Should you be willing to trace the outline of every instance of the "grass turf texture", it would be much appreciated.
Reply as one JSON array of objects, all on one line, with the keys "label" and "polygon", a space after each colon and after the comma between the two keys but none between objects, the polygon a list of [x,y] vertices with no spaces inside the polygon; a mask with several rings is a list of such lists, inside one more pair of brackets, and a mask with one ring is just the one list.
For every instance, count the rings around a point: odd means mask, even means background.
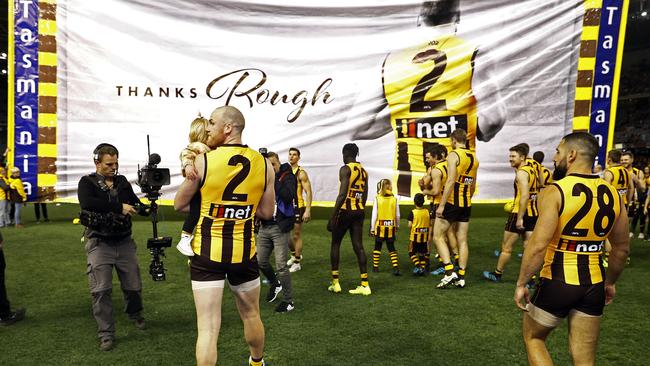
[{"label": "grass turf texture", "polygon": [[[482,270],[493,270],[496,260],[492,252],[499,247],[505,219],[499,204],[472,219],[469,236],[470,256],[466,288],[461,290],[435,290],[438,277],[412,277],[407,252],[407,226],[404,220],[397,244],[403,277],[392,277],[387,251],[383,248],[379,274],[370,273],[371,297],[351,296],[346,291],[359,284],[359,273],[348,237],[342,245],[340,272],[344,294],[334,295],[326,291],[329,280],[329,234],[322,219],[304,225],[305,250],[302,271],[292,275],[296,310],[286,314],[274,314],[275,304],[260,304],[266,330],[266,360],[275,365],[503,365],[526,364],[526,356],[521,336],[521,312],[516,309],[512,298],[520,261],[515,255],[506,271],[503,283],[489,283],[481,279]],[[135,222],[134,229],[143,278],[143,294],[147,330],[137,330],[123,312],[122,295],[115,275],[113,294],[117,333],[117,347],[111,352],[99,352],[87,285],[85,252],[79,240],[82,227],[71,223],[77,209],[74,205],[57,207],[49,205],[52,222],[35,225],[31,206],[24,210],[26,229],[4,229],[7,287],[13,307],[27,306],[27,319],[10,327],[0,327],[0,365],[160,365],[193,364],[196,332],[194,307],[189,282],[187,260],[171,247],[166,254],[167,281],[154,283],[148,274],[149,254],[145,247],[146,238],[151,235],[151,225],[145,221]],[[644,290],[650,279],[650,244],[635,239],[632,244],[632,261],[620,279],[614,304],[606,308],[597,358],[597,364],[645,364],[647,341],[650,337],[647,316],[650,294]],[[241,324],[231,295],[225,290],[222,325],[219,341],[219,365],[244,365],[248,356]],[[565,322],[547,341],[556,365],[570,364],[567,342],[567,328]],[[182,222],[167,221],[160,224],[160,234],[178,237]],[[364,244],[371,271],[373,239],[365,235]],[[262,300],[269,287],[262,286]],[[178,217],[167,213],[167,219]]]}]

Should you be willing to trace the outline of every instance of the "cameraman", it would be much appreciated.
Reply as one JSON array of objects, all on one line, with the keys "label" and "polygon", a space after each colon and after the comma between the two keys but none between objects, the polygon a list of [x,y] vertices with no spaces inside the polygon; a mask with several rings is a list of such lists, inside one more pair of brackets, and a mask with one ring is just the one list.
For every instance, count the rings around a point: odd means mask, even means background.
[{"label": "cameraman", "polygon": [[142,285],[136,251],[136,245],[131,235],[131,216],[137,212],[134,206],[143,207],[125,176],[117,175],[118,163],[118,150],[112,145],[103,143],[97,146],[94,152],[94,160],[97,172],[82,177],[78,186],[78,197],[82,212],[80,216],[82,224],[86,227],[84,235],[87,258],[87,271],[92,300],[93,314],[98,325],[98,337],[100,341],[100,350],[107,351],[113,349],[115,333],[111,294],[112,290],[112,277],[113,265],[117,271],[126,304],[125,311],[138,329],[144,329],[145,323],[141,313],[143,309],[141,294]]}]

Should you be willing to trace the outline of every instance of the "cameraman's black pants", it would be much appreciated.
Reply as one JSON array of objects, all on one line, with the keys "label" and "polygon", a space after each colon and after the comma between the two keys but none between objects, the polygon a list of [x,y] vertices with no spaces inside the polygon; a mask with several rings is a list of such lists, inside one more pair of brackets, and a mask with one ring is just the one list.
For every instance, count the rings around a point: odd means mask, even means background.
[{"label": "cameraman's black pants", "polygon": [[93,314],[98,325],[98,338],[114,338],[115,328],[111,295],[112,295],[112,278],[113,266],[116,270],[124,296],[125,304],[125,311],[131,320],[141,317],[142,303],[141,291],[142,287],[139,267],[136,252],[136,244],[130,236],[121,240],[115,241],[108,241],[96,238],[87,239],[86,245],[87,259],[87,271],[92,300],[92,306]]}]

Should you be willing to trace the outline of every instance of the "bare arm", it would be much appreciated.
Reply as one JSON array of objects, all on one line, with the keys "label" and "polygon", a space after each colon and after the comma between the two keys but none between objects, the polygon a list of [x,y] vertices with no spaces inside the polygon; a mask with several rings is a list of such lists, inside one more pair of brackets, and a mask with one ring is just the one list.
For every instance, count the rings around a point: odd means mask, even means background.
[{"label": "bare arm", "polygon": [[337,197],[332,215],[332,219],[335,217],[345,201],[347,192],[347,189],[351,173],[349,166],[344,166],[340,168],[339,175],[339,192]]},{"label": "bare arm", "polygon": [[[635,184],[633,180],[634,179],[629,179],[627,190],[627,201],[630,205],[631,204],[634,198],[634,197],[635,189],[634,191]],[[634,175],[630,174],[630,178],[633,178],[633,176]]]},{"label": "bare arm", "polygon": [[498,83],[497,78],[493,70],[493,61],[483,53],[477,51],[475,58],[475,69],[472,79],[473,91],[477,100],[478,108],[478,115],[477,138],[481,141],[490,141],[503,127],[507,119],[507,113]]},{"label": "bare arm", "polygon": [[516,226],[519,230],[523,229],[523,218],[526,212],[529,198],[529,183],[528,185],[529,178],[529,174],[522,170],[517,170],[516,177],[516,182],[520,196],[519,206],[518,209]]},{"label": "bare arm", "polygon": [[641,191],[645,191],[646,189],[645,177],[643,171],[639,171],[639,175],[637,177],[638,183],[638,187],[639,187]]},{"label": "bare arm", "polygon": [[[352,140],[370,140],[379,138],[391,132],[392,129],[390,121],[390,112],[387,101],[385,97],[383,83],[377,87],[373,88],[370,92],[360,96],[356,104],[365,105],[369,105],[369,111],[361,110],[362,116],[352,116],[347,119],[361,119],[362,121],[356,128],[352,136]],[[382,66],[382,74],[383,72],[383,64]]]},{"label": "bare arm", "polygon": [[302,218],[303,222],[307,222],[310,221],[311,217],[312,194],[312,189],[310,181],[308,176],[306,172],[301,169],[299,175],[298,179],[300,180],[302,189],[306,194],[305,203],[305,212]]},{"label": "bare arm", "polygon": [[[529,303],[529,295],[525,285],[530,279],[541,267],[547,246],[557,229],[559,218],[559,210],[561,199],[560,192],[556,186],[550,185],[540,195],[538,201],[539,217],[532,235],[527,244],[522,261],[519,276],[516,285],[515,295],[514,299],[516,304],[520,309],[525,310],[526,303]],[[525,300],[525,303],[521,303]]]},{"label": "bare arm", "polygon": [[274,175],[274,171],[273,167],[268,159],[265,159],[266,167],[266,187],[256,211],[256,216],[261,219],[268,220],[272,218],[274,213],[275,205]]},{"label": "bare arm", "polygon": [[613,175],[609,170],[605,170],[604,175],[603,173],[603,178],[607,183],[612,184],[613,180]]},{"label": "bare arm", "polygon": [[448,167],[448,174],[447,179],[444,185],[443,193],[437,210],[436,211],[436,216],[441,218],[444,208],[453,188],[453,186],[457,176],[457,164],[459,163],[459,159],[458,154],[452,151],[447,157]]},{"label": "bare arm", "polygon": [[611,244],[612,248],[609,255],[608,265],[605,282],[606,304],[610,304],[615,296],[615,284],[623,270],[630,252],[628,221],[627,211],[621,201],[621,212],[610,233],[608,239]]},{"label": "bare arm", "polygon": [[429,195],[434,197],[440,194],[443,182],[441,182],[441,178],[442,174],[439,169],[432,169],[430,174],[431,178],[431,180],[430,189],[423,189],[422,192],[427,195]]},{"label": "bare arm", "polygon": [[376,234],[374,233],[376,225],[377,216],[378,214],[378,210],[377,206],[378,204],[378,200],[376,200],[373,205],[371,220],[370,225],[370,231],[371,235],[372,235]]},{"label": "bare arm", "polygon": [[204,178],[205,163],[205,154],[201,154],[195,159],[194,166],[196,167],[198,179],[193,179],[186,178],[179,187],[174,199],[174,209],[179,212],[189,212],[189,205],[192,198],[198,191]]}]

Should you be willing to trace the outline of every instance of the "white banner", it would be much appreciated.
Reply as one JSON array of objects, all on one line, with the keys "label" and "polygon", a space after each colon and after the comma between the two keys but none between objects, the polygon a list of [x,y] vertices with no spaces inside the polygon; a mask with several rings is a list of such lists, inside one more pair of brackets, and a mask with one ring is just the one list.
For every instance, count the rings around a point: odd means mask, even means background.
[{"label": "white banner", "polygon": [[[416,181],[425,168],[421,157],[424,142],[448,143],[449,132],[461,125],[477,136],[475,143],[479,161],[477,201],[510,198],[514,176],[507,160],[509,147],[523,141],[546,154],[545,165],[549,168],[556,144],[572,127],[578,57],[584,10],[581,1],[493,1],[461,0],[456,13],[452,1],[425,2],[415,1],[255,1],[103,0],[58,0],[56,37],[58,61],[57,197],[75,198],[78,178],[94,170],[91,151],[101,142],[113,143],[120,151],[120,172],[134,181],[138,164],[146,161],[146,135],[151,135],[151,150],[163,156],[160,166],[172,168],[172,185],[164,188],[164,199],[171,199],[181,181],[178,154],[188,142],[189,123],[200,113],[207,116],[214,108],[228,104],[240,108],[247,120],[242,140],[255,149],[262,147],[278,152],[284,162],[290,147],[301,149],[301,164],[311,178],[315,201],[332,201],[336,197],[342,145],[355,141],[360,147],[359,160],[369,172],[371,188],[381,178],[396,179],[398,167],[408,166]],[[400,145],[408,152],[400,157]]]}]

